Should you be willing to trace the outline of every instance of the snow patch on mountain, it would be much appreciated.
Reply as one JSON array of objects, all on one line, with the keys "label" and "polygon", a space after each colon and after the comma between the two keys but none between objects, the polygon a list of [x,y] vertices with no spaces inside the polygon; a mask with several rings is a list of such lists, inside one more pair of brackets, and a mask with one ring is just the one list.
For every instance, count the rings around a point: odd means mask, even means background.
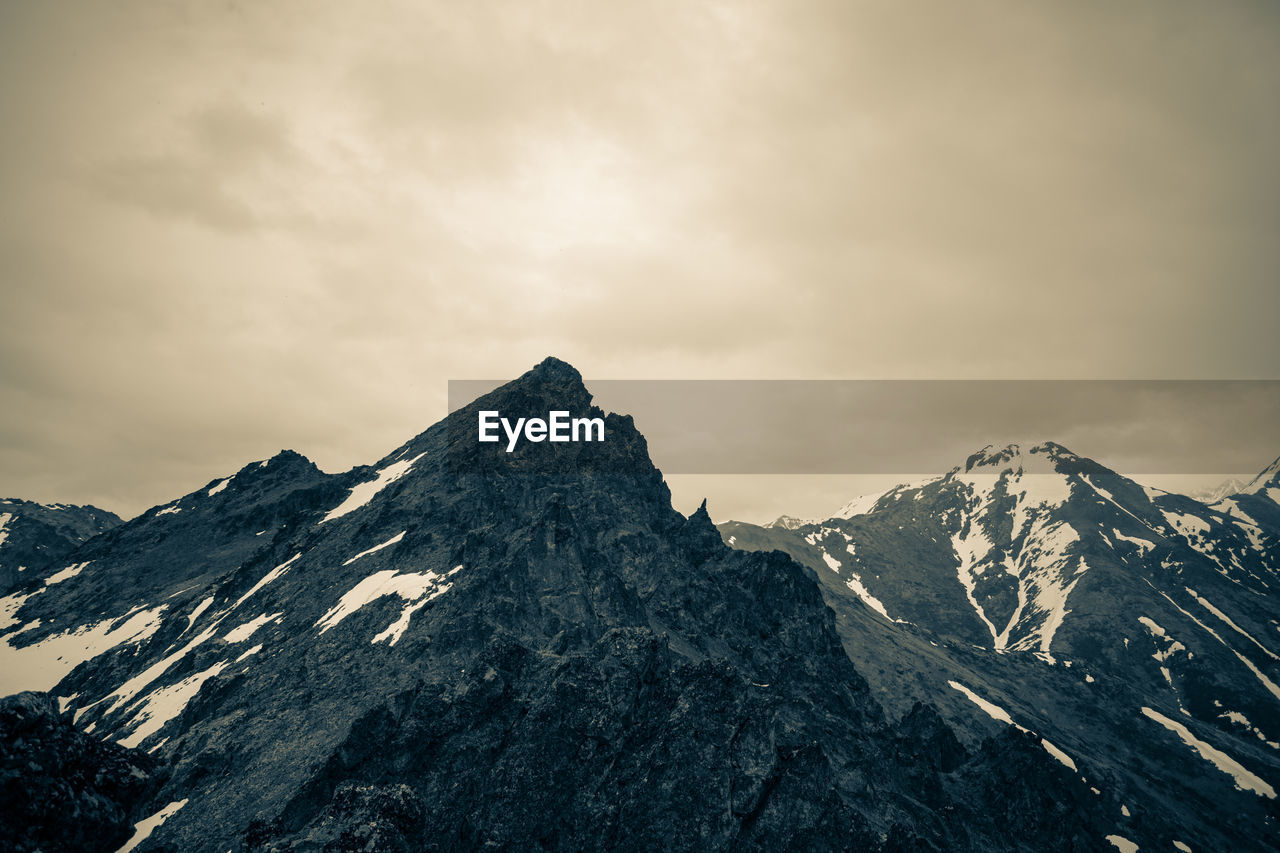
[{"label": "snow patch on mountain", "polygon": [[1202,518],[1191,514],[1161,510],[1163,517],[1195,548],[1195,543],[1203,540],[1205,535],[1210,529],[1211,525]]},{"label": "snow patch on mountain", "polygon": [[46,586],[57,584],[70,579],[78,575],[89,565],[91,561],[71,565],[48,577],[45,581]]},{"label": "snow patch on mountain", "polygon": [[263,614],[229,631],[223,638],[224,642],[230,644],[240,643],[250,638],[258,629],[271,622],[278,620],[284,615],[281,611],[273,614]]},{"label": "snow patch on mountain", "polygon": [[78,715],[95,705],[114,698],[106,713],[110,713],[132,701],[135,697],[154,682],[195,648],[213,637],[219,623],[215,623],[178,650],[166,656],[137,675],[129,679],[102,699],[77,711]]},{"label": "snow patch on mountain", "polygon": [[172,802],[154,814],[138,822],[135,826],[135,833],[124,846],[119,849],[116,853],[130,853],[143,842],[149,838],[153,831],[188,803],[188,799]]},{"label": "snow patch on mountain", "polygon": [[259,643],[245,651],[235,659],[234,663],[239,663],[261,651],[263,647],[263,644]]},{"label": "snow patch on mountain", "polygon": [[1176,692],[1171,671],[1168,665],[1169,660],[1177,653],[1187,651],[1186,646],[1169,635],[1162,627],[1149,617],[1141,616],[1138,620],[1150,633],[1157,644],[1157,649],[1151,656],[1159,665],[1159,670],[1167,685]]},{"label": "snow patch on mountain", "polygon": [[1280,479],[1280,458],[1278,458],[1262,471],[1245,486],[1240,490],[1239,494],[1266,494],[1274,501],[1280,502],[1280,489],[1273,488]]},{"label": "snow patch on mountain", "polygon": [[208,596],[200,602],[188,616],[188,624],[183,632],[184,634],[191,629],[199,618],[215,600],[214,596]]},{"label": "snow patch on mountain", "polygon": [[954,689],[962,693],[989,716],[999,722],[1014,725],[1014,721],[1005,709],[985,699],[966,686],[954,680],[949,680],[948,684]]},{"label": "snow patch on mountain", "polygon": [[0,598],[0,631],[4,631],[19,622],[15,615],[28,599],[44,591],[41,588],[28,593],[16,593]]},{"label": "snow patch on mountain", "polygon": [[410,460],[403,460],[392,463],[378,471],[374,479],[357,485],[351,489],[346,499],[326,515],[319,523],[322,524],[349,514],[365,506],[382,490],[411,471],[415,463],[426,453],[417,456]]},{"label": "snow patch on mountain", "polygon": [[[1079,557],[1074,572],[1066,571],[1069,564],[1067,548],[1079,540],[1075,530],[1063,521],[1046,525],[1032,541],[1037,543],[1030,548],[1025,547],[1019,556],[1020,575],[1026,574],[1030,610],[1044,615],[1041,623],[1013,645],[1014,650],[1028,650],[1036,647],[1041,656],[1051,663],[1055,662],[1051,652],[1052,641],[1069,610],[1067,604],[1071,593],[1088,567],[1083,557]],[[1037,519],[1037,526],[1044,525],[1044,519]],[[1028,538],[1032,538],[1036,531],[1035,527]]]},{"label": "snow patch on mountain", "polygon": [[[1216,632],[1183,608],[1178,605],[1163,591],[1155,590],[1184,615],[1200,627],[1226,648],[1244,665],[1250,670],[1263,687],[1277,699],[1280,700],[1280,688],[1273,682],[1251,661],[1232,647]],[[1147,581],[1146,581],[1154,590],[1156,588]]]},{"label": "snow patch on mountain", "polygon": [[1115,834],[1105,836],[1105,840],[1120,851],[1120,853],[1138,853],[1139,847],[1136,843],[1122,836]]},{"label": "snow patch on mountain", "polygon": [[846,582],[846,586],[851,590],[868,606],[890,621],[900,621],[890,617],[883,603],[867,590],[858,574],[851,571],[851,576]]},{"label": "snow patch on mountain", "polygon": [[168,605],[161,605],[150,610],[136,609],[118,618],[105,620],[67,632],[49,637],[34,645],[15,648],[6,640],[0,644],[0,696],[27,690],[48,691],[79,664],[120,645],[146,640],[156,633],[162,623],[162,614]]},{"label": "snow patch on mountain", "polygon": [[1280,657],[1265,647],[1251,635],[1241,628],[1223,612],[1191,588],[1185,587],[1187,593],[1207,610],[1235,631],[1255,645],[1264,653],[1274,660],[1280,661]]},{"label": "snow patch on mountain", "polygon": [[416,610],[447,592],[453,585],[441,582],[445,577],[431,571],[400,574],[394,570],[383,570],[364,578],[354,587],[342,596],[338,603],[321,617],[315,624],[322,635],[364,606],[384,597],[394,595],[404,600],[406,604],[399,618],[393,622],[391,627],[374,638],[374,642],[387,641],[393,646],[408,626],[409,620]]},{"label": "snow patch on mountain", "polygon": [[978,566],[991,552],[993,545],[975,524],[971,524],[966,532],[956,534],[951,537],[952,548],[958,560],[957,577],[964,590],[967,599],[977,615],[987,627],[994,641],[996,651],[1003,651],[1007,642],[1009,632],[1015,620],[1011,619],[1003,629],[997,629],[976,597],[976,588],[977,578],[980,573]]},{"label": "snow patch on mountain", "polygon": [[1138,548],[1140,557],[1155,549],[1155,544],[1149,540],[1125,535],[1118,528],[1113,528],[1113,533],[1117,541],[1123,541],[1133,544]]},{"label": "snow patch on mountain", "polygon": [[839,519],[847,519],[866,514],[872,510],[880,499],[887,492],[878,492],[859,496],[841,507],[832,517]]},{"label": "snow patch on mountain", "polygon": [[242,603],[264,587],[277,579],[290,569],[293,563],[302,556],[301,551],[285,562],[276,566],[239,598],[230,609],[232,611],[238,608]]},{"label": "snow patch on mountain", "polygon": [[1234,523],[1247,537],[1253,549],[1260,550],[1264,547],[1262,542],[1261,529],[1258,525],[1241,521],[1235,521]]},{"label": "snow patch on mountain", "polygon": [[1202,758],[1211,763],[1221,771],[1232,777],[1238,789],[1251,791],[1260,796],[1275,800],[1276,793],[1273,787],[1244,767],[1232,757],[1195,736],[1185,725],[1169,718],[1150,708],[1145,706],[1141,708],[1143,714],[1178,735],[1183,742],[1197,752]]},{"label": "snow patch on mountain", "polygon": [[1069,755],[1045,738],[1041,738],[1041,745],[1048,753],[1066,767],[1074,772],[1079,772],[1077,766],[1074,761]]},{"label": "snow patch on mountain", "polygon": [[[1149,522],[1141,518],[1119,503],[1110,491],[1096,484],[1087,475],[1081,474],[1080,479],[1098,494],[1122,512],[1132,518],[1140,524],[1158,535],[1164,535],[1161,530],[1152,526]],[[1143,489],[1149,500],[1168,494],[1163,492],[1156,494],[1157,491],[1144,486]]]},{"label": "snow patch on mountain", "polygon": [[[1036,734],[1029,729],[1016,723],[1008,712],[1000,706],[982,697],[968,687],[954,680],[948,680],[949,686],[965,695],[973,703],[994,720],[1013,726],[1024,732]],[[1037,735],[1040,739],[1041,746],[1051,756],[1061,764],[1074,772],[1079,773],[1077,765],[1069,755],[1046,738]]]},{"label": "snow patch on mountain", "polygon": [[[1219,714],[1218,717],[1243,727],[1272,749],[1280,750],[1280,742],[1269,740],[1264,732],[1256,726],[1242,713],[1235,711],[1228,710]],[[1222,707],[1221,702],[1215,700],[1215,706]]]},{"label": "snow patch on mountain", "polygon": [[360,559],[397,543],[401,541],[408,531],[403,531],[393,537],[383,542],[357,554],[344,562],[344,566],[348,565]]},{"label": "snow patch on mountain", "polygon": [[117,741],[124,747],[137,748],[149,737],[157,732],[170,720],[178,716],[207,680],[217,675],[229,665],[226,661],[217,663],[198,673],[191,675],[172,685],[154,690],[146,698],[141,707],[130,721],[134,731]]},{"label": "snow patch on mountain", "polygon": [[399,640],[407,630],[413,615],[435,597],[448,591],[448,585],[433,595],[404,605],[398,618],[381,632],[372,638],[371,643],[375,644],[385,642],[389,646],[395,646]]},{"label": "snow patch on mountain", "polygon": [[1229,516],[1233,516],[1250,525],[1256,528],[1260,528],[1259,523],[1239,506],[1238,502],[1229,498],[1221,501],[1213,505],[1213,508],[1218,510]]},{"label": "snow patch on mountain", "polygon": [[1010,494],[1016,498],[1016,503],[1013,513],[1013,525],[1012,529],[1014,538],[1024,531],[1028,519],[1033,512],[1047,512],[1062,507],[1071,497],[1071,485],[1068,478],[1059,474],[1025,474],[1007,487]]}]

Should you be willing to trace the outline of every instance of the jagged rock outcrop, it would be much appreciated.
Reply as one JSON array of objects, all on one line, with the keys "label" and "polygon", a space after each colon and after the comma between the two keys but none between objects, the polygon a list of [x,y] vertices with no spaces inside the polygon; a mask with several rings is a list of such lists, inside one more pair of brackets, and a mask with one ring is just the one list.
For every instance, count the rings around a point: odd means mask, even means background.
[{"label": "jagged rock outcrop", "polygon": [[131,837],[133,811],[158,784],[158,763],[145,754],[84,734],[58,713],[57,701],[47,694],[26,692],[0,699],[0,828],[0,850],[16,853],[55,853],[59,851],[115,851]]}]

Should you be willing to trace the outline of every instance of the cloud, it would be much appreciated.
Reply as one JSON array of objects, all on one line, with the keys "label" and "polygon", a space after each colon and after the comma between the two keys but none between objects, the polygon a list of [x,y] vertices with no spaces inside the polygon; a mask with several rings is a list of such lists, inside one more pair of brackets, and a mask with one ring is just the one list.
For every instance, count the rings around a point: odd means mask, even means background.
[{"label": "cloud", "polygon": [[301,152],[290,142],[288,130],[280,119],[225,100],[202,109],[182,122],[177,140],[158,150],[128,154],[93,168],[91,183],[111,200],[136,206],[162,220],[184,220],[224,231],[248,231],[271,225],[273,207],[278,214],[284,205],[263,190],[279,189],[274,174],[302,169]]},{"label": "cloud", "polygon": [[11,4],[0,9],[0,118],[6,129],[0,243],[0,478],[14,494],[68,501],[99,495],[120,512],[136,511],[290,445],[334,469],[374,459],[443,414],[447,378],[516,375],[551,352],[575,363],[588,377],[821,378],[1275,377],[1279,207],[1273,151],[1280,147],[1274,8],[1247,2],[1030,5],[1008,1],[922,8],[892,3],[392,3],[286,2],[268,4]]}]

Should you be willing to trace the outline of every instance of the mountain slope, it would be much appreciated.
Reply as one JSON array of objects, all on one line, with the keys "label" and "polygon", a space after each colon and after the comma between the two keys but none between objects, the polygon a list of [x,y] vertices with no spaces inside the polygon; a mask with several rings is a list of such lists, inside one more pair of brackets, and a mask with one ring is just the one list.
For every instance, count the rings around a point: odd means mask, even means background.
[{"label": "mountain slope", "polygon": [[[299,458],[279,459],[280,478],[264,483],[277,460],[140,517],[74,555],[88,566],[57,584],[28,587],[0,602],[11,616],[2,651],[12,659],[43,659],[63,649],[85,660],[53,687],[84,730],[149,752],[165,763],[166,780],[147,808],[156,829],[144,846],[199,850],[526,848],[1095,849],[1114,828],[1118,804],[1109,792],[1093,793],[1032,734],[1009,727],[962,745],[936,712],[924,703],[888,718],[842,646],[835,618],[811,572],[783,555],[727,549],[705,511],[680,516],[631,419],[595,409],[575,370],[550,360],[456,413],[367,468],[329,477]],[[523,444],[513,453],[475,442],[476,413],[483,408],[523,417],[561,409],[606,420],[604,443]]]},{"label": "mountain slope", "polygon": [[45,577],[60,568],[70,554],[85,541],[121,523],[121,519],[111,512],[94,507],[59,504],[48,505],[15,499],[0,499],[0,592],[6,592],[16,585]]},{"label": "mountain slope", "polygon": [[[899,707],[921,698],[935,701],[951,723],[964,731],[963,715],[977,707],[955,683],[999,705],[1011,716],[1111,774],[1117,790],[1144,792],[1143,810],[1162,812],[1160,821],[1200,833],[1233,824],[1275,842],[1275,789],[1280,786],[1280,668],[1277,647],[1280,533],[1266,504],[1269,475],[1259,478],[1256,492],[1212,506],[1144,487],[1057,445],[1045,444],[1024,455],[1016,446],[978,451],[948,475],[853,502],[834,517],[790,530],[731,522],[720,526],[727,543],[743,549],[780,548],[815,571],[836,614],[846,648],[883,703]],[[873,615],[884,628],[872,631],[858,615]],[[1245,520],[1236,499],[1258,514]]]}]

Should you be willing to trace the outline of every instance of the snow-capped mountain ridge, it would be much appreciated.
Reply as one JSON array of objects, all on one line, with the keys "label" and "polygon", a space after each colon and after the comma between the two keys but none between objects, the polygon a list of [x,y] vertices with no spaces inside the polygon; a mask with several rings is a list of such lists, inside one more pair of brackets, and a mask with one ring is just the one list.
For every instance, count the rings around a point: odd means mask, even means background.
[{"label": "snow-capped mountain ridge", "polygon": [[779,527],[785,529],[795,529],[813,523],[814,519],[803,519],[784,514],[765,526],[774,527]]},{"label": "snow-capped mountain ridge", "polygon": [[[1158,850],[1184,837],[1199,849],[1265,849],[1273,835],[1279,723],[1265,681],[1278,682],[1266,596],[1272,576],[1222,536],[1240,520],[1175,496],[1154,495],[1085,459],[1058,454],[1048,475],[1001,462],[891,490],[851,518],[742,532],[787,545],[812,571],[780,554],[728,550],[705,510],[680,516],[631,419],[608,414],[605,445],[554,448],[582,455],[556,473],[531,475],[539,444],[485,456],[472,439],[476,407],[546,412],[548,401],[586,409],[591,400],[575,370],[551,360],[368,465],[330,476],[294,453],[251,465],[86,542],[66,566],[0,600],[0,673],[24,676],[15,659],[90,654],[55,685],[60,705],[85,731],[140,748],[165,766],[133,823],[154,833],[139,849],[264,853],[286,849],[615,848],[1099,849],[1112,834]],[[1242,502],[1267,548],[1272,527],[1260,509]]]},{"label": "snow-capped mountain ridge", "polygon": [[987,445],[969,456],[962,465],[952,469],[951,473],[976,473],[999,474],[1004,472],[1021,473],[1025,470],[1030,473],[1057,473],[1079,461],[1079,457],[1061,445],[1051,441],[1045,441],[1030,447],[1025,454],[1020,445],[1015,443],[1003,446]]},{"label": "snow-capped mountain ridge", "polygon": [[[1150,601],[1151,607],[1183,614],[1205,609],[1200,600],[1234,600],[1249,616],[1251,638],[1280,629],[1280,622],[1258,607],[1280,590],[1280,524],[1266,495],[1239,496],[1209,507],[1180,495],[1150,490],[1056,444],[1046,443],[1031,450],[1049,463],[1048,472],[1031,474],[1017,445],[980,450],[944,477],[910,488],[900,487],[863,503],[858,513],[846,514],[793,531],[813,554],[810,563],[821,577],[832,574],[874,611],[949,635],[958,635],[1000,653],[1031,652],[1051,663],[1097,646],[1098,611],[1115,608],[1098,593],[1112,587]],[[1230,664],[1270,668],[1275,652],[1256,640],[1241,652],[1226,643]],[[752,541],[743,524],[731,527],[736,543]],[[905,548],[920,555],[905,563],[890,548]],[[1202,587],[1209,592],[1199,598],[1188,591]]]},{"label": "snow-capped mountain ridge", "polygon": [[1208,505],[1212,505],[1230,496],[1241,492],[1248,483],[1249,479],[1232,477],[1213,487],[1189,493],[1188,496]]},{"label": "snow-capped mountain ridge", "polygon": [[[1114,827],[1112,795],[1089,795],[1064,821],[1051,803],[1080,796],[1076,779],[1029,734],[1016,729],[963,745],[927,705],[889,720],[842,649],[832,616],[807,570],[780,554],[746,554],[725,547],[704,508],[687,518],[671,509],[669,493],[630,417],[605,415],[607,442],[588,446],[523,445],[511,456],[473,442],[476,406],[519,414],[558,406],[597,413],[573,368],[551,360],[431,428],[372,465],[329,476],[297,456],[250,467],[137,517],[74,555],[88,566],[51,586],[26,588],[3,602],[12,618],[0,651],[18,659],[90,647],[87,659],[56,684],[60,704],[82,730],[149,752],[166,767],[134,825],[153,831],[140,849],[277,851],[299,847],[377,849],[724,849],[819,846],[885,850],[917,845],[994,848],[1006,837],[1041,849],[1101,838]],[[1012,765],[1041,792],[1034,813],[1014,827],[992,814],[999,773]],[[564,454],[556,472],[529,474],[545,451]],[[6,658],[5,677],[23,676]]]},{"label": "snow-capped mountain ridge", "polygon": [[[833,517],[793,531],[766,530],[733,521],[720,527],[737,548],[781,549],[812,568],[837,612],[850,612],[850,654],[865,667],[887,653],[876,633],[857,629],[854,611],[882,617],[882,632],[907,632],[896,644],[945,659],[942,668],[960,667],[960,677],[937,675],[937,684],[973,685],[990,670],[1008,669],[1017,676],[987,683],[1011,703],[1042,710],[1052,701],[1069,702],[1080,687],[1127,691],[1136,718],[1113,718],[1093,703],[1062,713],[1061,725],[1112,730],[1117,738],[1151,738],[1152,750],[1187,749],[1234,789],[1272,803],[1280,784],[1280,510],[1266,490],[1239,494],[1209,506],[1182,495],[1148,488],[1058,444],[1045,443],[1026,453],[1016,446],[982,448],[942,477],[861,499]],[[898,689],[900,676],[885,682],[885,689]]]},{"label": "snow-capped mountain ridge", "polygon": [[[1238,493],[1247,494],[1259,494],[1265,490],[1280,489],[1280,456],[1262,471],[1247,484],[1240,489]],[[1280,496],[1271,495],[1272,500],[1280,500]]]},{"label": "snow-capped mountain ridge", "polygon": [[[1071,590],[1091,565],[1090,553],[1100,550],[1123,564],[1130,556],[1168,550],[1171,560],[1192,551],[1226,579],[1262,595],[1277,580],[1277,537],[1234,500],[1207,507],[1183,496],[1149,489],[1055,443],[1046,442],[1023,454],[1018,445],[983,448],[943,477],[857,499],[828,520],[793,529],[810,545],[823,549],[827,559],[860,574],[856,555],[858,535],[845,524],[882,517],[909,517],[938,527],[931,540],[948,543],[959,586],[995,650],[1031,650],[1049,656],[1053,637],[1067,611]],[[894,597],[874,594],[875,582],[864,584],[881,603]],[[919,525],[903,525],[898,528],[919,533]]]}]

